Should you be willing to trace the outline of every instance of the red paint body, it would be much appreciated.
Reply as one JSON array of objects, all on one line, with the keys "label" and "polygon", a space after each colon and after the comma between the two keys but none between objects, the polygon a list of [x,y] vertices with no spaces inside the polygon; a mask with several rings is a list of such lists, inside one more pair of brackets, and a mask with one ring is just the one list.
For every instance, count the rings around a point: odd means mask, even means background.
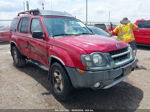
[{"label": "red paint body", "polygon": [[11,34],[10,31],[0,31],[0,41],[10,41]]},{"label": "red paint body", "polygon": [[[30,26],[29,24],[28,33],[23,34],[18,32],[18,30],[12,32],[11,41],[16,44],[16,45],[22,54],[26,56],[30,59],[33,59],[38,61],[48,67],[49,66],[48,62],[48,58],[51,56],[55,56],[62,60],[64,62],[65,66],[73,67],[81,69],[87,69],[83,65],[81,61],[81,55],[84,54],[89,54],[93,52],[107,52],[117,50],[116,44],[119,44],[120,46],[119,50],[128,46],[127,44],[117,40],[112,39],[94,35],[87,35],[73,36],[69,36],[56,39],[52,38],[53,37],[48,37],[48,34],[44,23],[43,22],[43,16],[26,15],[20,17],[29,17],[30,19],[30,23],[32,18],[39,18],[41,23],[45,38],[46,39],[37,39],[33,38],[30,32]],[[28,48],[22,47],[22,45],[31,46]],[[33,49],[34,48],[42,53],[40,53],[38,52]]]},{"label": "red paint body", "polygon": [[[141,28],[139,27],[139,29],[135,31],[134,30],[135,38],[136,42],[139,44],[150,44],[150,28]],[[138,27],[140,22],[146,21],[150,21],[150,20],[137,20],[135,23]]]}]

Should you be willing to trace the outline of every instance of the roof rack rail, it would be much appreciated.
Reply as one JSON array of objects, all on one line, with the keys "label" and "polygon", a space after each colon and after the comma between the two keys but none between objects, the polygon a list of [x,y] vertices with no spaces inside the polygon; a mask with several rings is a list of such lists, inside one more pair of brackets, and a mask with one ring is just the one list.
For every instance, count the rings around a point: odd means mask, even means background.
[{"label": "roof rack rail", "polygon": [[19,16],[22,14],[30,14],[35,15],[48,16],[60,16],[73,17],[72,15],[66,12],[55,11],[51,10],[41,10],[37,9],[33,9],[31,10],[18,13],[18,17]]},{"label": "roof rack rail", "polygon": [[32,10],[26,11],[18,13],[18,17],[19,16],[22,14],[30,14],[35,15],[39,15],[40,13],[39,9],[34,9]]}]

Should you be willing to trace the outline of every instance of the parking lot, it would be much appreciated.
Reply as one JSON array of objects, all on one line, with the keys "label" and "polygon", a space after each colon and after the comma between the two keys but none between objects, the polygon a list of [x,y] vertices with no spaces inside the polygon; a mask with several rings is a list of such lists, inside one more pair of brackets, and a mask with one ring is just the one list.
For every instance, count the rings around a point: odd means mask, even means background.
[{"label": "parking lot", "polygon": [[89,89],[79,90],[75,92],[71,101],[65,103],[61,103],[56,101],[49,90],[49,83],[47,79],[47,72],[30,63],[28,63],[26,67],[22,68],[18,68],[14,67],[12,59],[10,54],[9,47],[9,43],[0,43],[0,109],[54,109],[58,110],[69,109],[131,109],[134,111],[138,109],[150,109],[150,48],[143,47],[139,47],[138,50],[137,56],[139,60],[138,64],[139,68],[134,71],[125,81],[115,86],[110,89],[104,90],[93,91]]}]

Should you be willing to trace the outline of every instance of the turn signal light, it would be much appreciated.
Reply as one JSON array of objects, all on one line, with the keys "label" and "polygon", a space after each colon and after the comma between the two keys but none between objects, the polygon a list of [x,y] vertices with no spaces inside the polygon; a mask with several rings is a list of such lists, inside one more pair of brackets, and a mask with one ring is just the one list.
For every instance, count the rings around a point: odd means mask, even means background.
[{"label": "turn signal light", "polygon": [[87,73],[86,72],[86,71],[79,69],[76,70],[81,74]]}]

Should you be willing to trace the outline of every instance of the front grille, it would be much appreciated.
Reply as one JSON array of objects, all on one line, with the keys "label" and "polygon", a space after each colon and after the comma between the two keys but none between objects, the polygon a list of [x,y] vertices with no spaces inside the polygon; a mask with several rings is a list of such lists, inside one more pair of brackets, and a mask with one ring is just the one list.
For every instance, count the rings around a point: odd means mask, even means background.
[{"label": "front grille", "polygon": [[128,54],[118,57],[114,58],[114,62],[117,63],[125,60],[129,58]]},{"label": "front grille", "polygon": [[116,67],[124,64],[131,60],[131,52],[130,48],[125,48],[118,50],[109,52],[114,63]]},{"label": "front grille", "polygon": [[128,51],[128,48],[124,48],[119,50],[114,51],[110,51],[110,54],[113,55],[122,53]]}]

